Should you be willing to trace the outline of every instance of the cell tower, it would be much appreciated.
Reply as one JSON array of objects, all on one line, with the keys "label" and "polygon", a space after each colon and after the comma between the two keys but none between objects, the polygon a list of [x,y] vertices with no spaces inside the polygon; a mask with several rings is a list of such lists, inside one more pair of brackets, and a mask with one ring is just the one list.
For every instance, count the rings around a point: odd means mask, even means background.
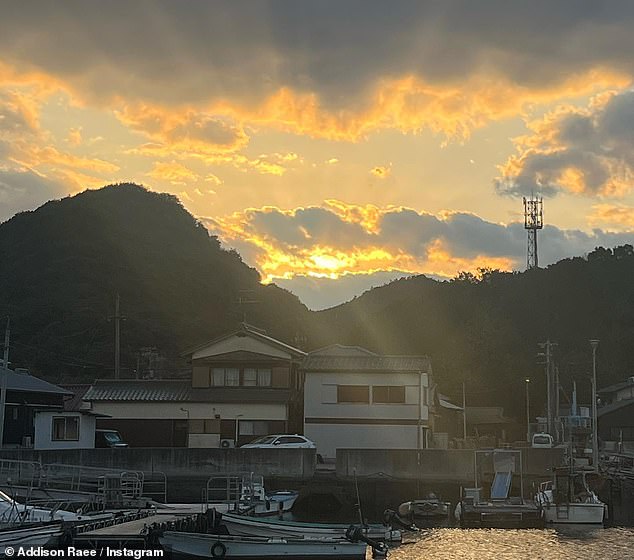
[{"label": "cell tower", "polygon": [[542,198],[531,195],[530,198],[523,197],[524,208],[525,228],[528,232],[527,263],[527,269],[531,269],[538,268],[538,256],[537,231],[543,228],[543,202]]}]

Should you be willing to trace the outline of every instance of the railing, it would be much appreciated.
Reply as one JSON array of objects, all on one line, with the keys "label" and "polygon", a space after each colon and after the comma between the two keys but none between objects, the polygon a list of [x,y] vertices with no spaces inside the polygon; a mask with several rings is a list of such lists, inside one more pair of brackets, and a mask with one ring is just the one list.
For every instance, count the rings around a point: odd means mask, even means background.
[{"label": "railing", "polygon": [[49,464],[43,465],[38,462],[1,459],[0,464],[0,485],[10,488],[26,488],[26,500],[30,501],[32,491],[36,489],[57,491],[89,495],[89,501],[104,503],[110,497],[119,497],[127,499],[135,499],[144,497],[163,502],[167,501],[167,477],[164,472],[124,471],[114,469],[63,464]]},{"label": "railing", "polygon": [[262,476],[251,473],[234,473],[230,474],[218,475],[209,478],[202,493],[202,505],[207,507],[212,504],[233,504],[237,507],[239,505],[247,505],[257,501],[261,501],[265,499],[264,488],[264,480]]}]

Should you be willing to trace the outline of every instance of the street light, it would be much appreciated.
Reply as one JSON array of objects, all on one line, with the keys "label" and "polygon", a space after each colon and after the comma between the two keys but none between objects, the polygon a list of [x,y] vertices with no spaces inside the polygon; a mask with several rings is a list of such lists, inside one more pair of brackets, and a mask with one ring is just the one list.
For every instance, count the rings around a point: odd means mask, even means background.
[{"label": "street light", "polygon": [[526,405],[526,411],[527,433],[527,442],[530,442],[530,409],[529,390],[530,378],[525,378],[525,383]]},{"label": "street light", "polygon": [[594,470],[598,471],[598,433],[597,410],[597,397],[596,360],[596,352],[600,341],[596,339],[590,339],[590,344],[592,349],[593,365],[592,392],[592,406],[593,428],[593,445],[592,449],[593,453],[592,457]]},{"label": "street light", "polygon": [[238,447],[239,429],[239,418],[244,416],[242,415],[244,414],[237,414],[235,418],[235,446]]}]

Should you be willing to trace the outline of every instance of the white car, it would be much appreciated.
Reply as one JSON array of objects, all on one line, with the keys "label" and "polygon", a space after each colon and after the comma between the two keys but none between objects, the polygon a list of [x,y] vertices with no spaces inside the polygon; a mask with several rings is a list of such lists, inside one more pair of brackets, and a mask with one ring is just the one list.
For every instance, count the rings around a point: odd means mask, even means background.
[{"label": "white car", "polygon": [[241,446],[241,448],[316,448],[315,443],[303,436],[295,434],[296,435],[269,435],[260,437],[249,443]]}]

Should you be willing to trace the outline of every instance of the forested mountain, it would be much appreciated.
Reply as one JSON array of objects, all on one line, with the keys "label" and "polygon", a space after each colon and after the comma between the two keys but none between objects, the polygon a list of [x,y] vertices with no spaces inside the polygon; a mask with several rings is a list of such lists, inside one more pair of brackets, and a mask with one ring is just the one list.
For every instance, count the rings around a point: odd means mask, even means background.
[{"label": "forested mountain", "polygon": [[[116,294],[120,295],[120,312],[125,318],[121,324],[121,375],[132,376],[138,361],[141,369],[173,374],[187,367],[177,356],[186,348],[236,327],[246,311],[249,322],[262,325],[274,335],[289,337],[296,332],[298,318],[308,311],[295,296],[275,286],[262,286],[257,272],[243,263],[237,252],[221,250],[219,242],[184,209],[175,196],[150,192],[134,184],[114,185],[47,203],[35,211],[20,213],[0,226],[0,332],[4,333],[4,317],[11,317],[11,362],[16,366],[27,367],[51,380],[91,380],[98,376],[111,376],[113,371],[114,312]],[[258,302],[244,307],[237,304],[240,299]]]},{"label": "forested mountain", "polygon": [[[505,406],[508,414],[523,414],[524,379],[530,376],[533,402],[539,406],[544,394],[544,367],[538,363],[537,343],[549,339],[559,344],[556,353],[562,384],[567,391],[576,378],[582,399],[589,403],[591,361],[590,338],[599,338],[599,386],[604,386],[634,373],[634,248],[597,249],[587,256],[564,260],[545,269],[516,273],[486,270],[477,276],[463,273],[450,282],[440,282],[420,276],[399,280],[369,291],[350,302],[322,312],[309,312],[296,297],[273,285],[261,286],[258,272],[244,264],[236,252],[222,250],[218,241],[170,195],[153,193],[133,184],[110,186],[45,204],[36,211],[22,213],[0,225],[0,334],[4,329],[4,317],[11,315],[11,362],[53,381],[88,381],[113,374],[114,315],[115,295],[120,293],[121,313],[125,318],[121,326],[122,376],[134,376],[138,365],[142,375],[153,369],[159,375],[174,376],[188,371],[179,355],[184,349],[237,327],[245,312],[248,322],[266,329],[268,333],[292,344],[300,334],[309,350],[334,342],[361,345],[378,352],[396,354],[429,354],[439,389],[458,400],[465,379],[469,403]],[[258,302],[240,306],[239,299]]]}]

